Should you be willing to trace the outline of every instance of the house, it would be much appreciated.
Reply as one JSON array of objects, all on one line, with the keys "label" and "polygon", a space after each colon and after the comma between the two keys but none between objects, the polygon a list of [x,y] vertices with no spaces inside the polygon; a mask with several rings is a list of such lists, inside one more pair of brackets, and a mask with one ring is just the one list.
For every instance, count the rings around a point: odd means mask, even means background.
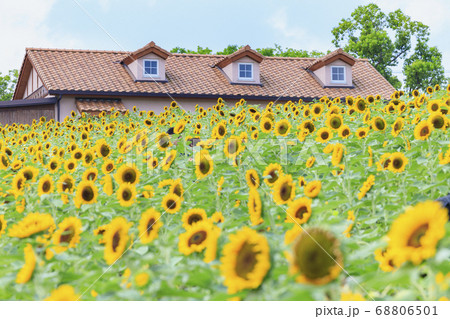
[{"label": "house", "polygon": [[174,99],[185,109],[193,110],[196,104],[208,107],[215,104],[218,97],[222,97],[227,103],[233,103],[242,98],[246,99],[249,103],[265,105],[271,101],[311,101],[324,96],[333,97],[380,95],[384,98],[388,99],[395,90],[366,59],[357,59],[340,49],[320,58],[265,57],[247,45],[230,55],[207,55],[171,53],[158,46],[152,42],[135,52],[28,48],[21,69],[13,100],[0,103],[0,121],[3,125],[7,123],[30,123],[33,119],[42,116],[60,121],[70,115],[71,111],[96,114],[102,111],[107,111],[113,106],[121,112],[136,106],[142,110],[154,110],[157,114]]}]

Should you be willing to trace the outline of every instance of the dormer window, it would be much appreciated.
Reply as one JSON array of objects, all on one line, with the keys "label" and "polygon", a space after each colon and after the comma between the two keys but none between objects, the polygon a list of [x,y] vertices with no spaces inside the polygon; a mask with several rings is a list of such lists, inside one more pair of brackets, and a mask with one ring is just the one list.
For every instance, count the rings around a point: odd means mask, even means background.
[{"label": "dormer window", "polygon": [[145,59],[143,62],[143,76],[146,77],[158,77],[159,74],[158,70],[159,68],[158,64],[159,61],[155,59]]},{"label": "dormer window", "polygon": [[343,66],[331,66],[331,82],[338,83],[344,83],[346,82],[345,75],[345,67]]},{"label": "dormer window", "polygon": [[251,63],[240,63],[238,64],[239,72],[239,80],[246,80],[250,81],[253,80],[253,64]]}]

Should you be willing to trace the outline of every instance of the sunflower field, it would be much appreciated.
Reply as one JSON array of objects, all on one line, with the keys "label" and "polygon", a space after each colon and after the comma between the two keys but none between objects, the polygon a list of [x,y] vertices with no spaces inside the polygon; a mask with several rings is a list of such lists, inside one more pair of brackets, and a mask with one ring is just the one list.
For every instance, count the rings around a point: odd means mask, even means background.
[{"label": "sunflower field", "polygon": [[425,92],[395,92],[388,101],[376,96],[329,99],[325,97],[310,103],[300,101],[254,106],[242,100],[231,106],[221,99],[212,107],[196,106],[195,112],[187,112],[174,101],[159,114],[134,109],[122,114],[114,110],[94,116],[73,114],[62,122],[42,118],[29,125],[0,126],[0,300],[447,300],[450,296],[450,244],[448,212],[436,199],[450,193],[450,89],[429,86]]}]

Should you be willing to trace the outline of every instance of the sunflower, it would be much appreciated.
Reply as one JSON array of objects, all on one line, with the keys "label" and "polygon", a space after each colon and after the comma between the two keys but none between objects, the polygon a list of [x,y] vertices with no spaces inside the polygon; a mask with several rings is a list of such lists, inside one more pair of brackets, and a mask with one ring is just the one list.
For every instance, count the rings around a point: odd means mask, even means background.
[{"label": "sunflower", "polygon": [[330,129],[337,130],[343,125],[343,117],[339,114],[332,114],[327,118],[326,122],[326,126]]},{"label": "sunflower", "polygon": [[79,243],[80,239],[80,235],[82,231],[82,225],[81,220],[76,217],[67,217],[58,225],[58,229],[54,232],[52,237],[53,243],[56,246],[54,250],[58,253],[62,252],[70,248],[74,248]]},{"label": "sunflower", "polygon": [[317,132],[316,142],[325,143],[329,141],[333,136],[333,135],[332,131],[329,128],[325,127],[321,127]]},{"label": "sunflower", "polygon": [[343,266],[343,257],[339,246],[339,242],[333,234],[319,228],[312,228],[300,233],[293,245],[293,252],[291,260],[291,272],[298,275],[296,279],[298,282],[307,283],[318,285],[323,285],[335,279],[339,274]]},{"label": "sunflower", "polygon": [[202,221],[207,220],[207,216],[205,210],[200,208],[192,208],[187,211],[187,212],[183,214],[182,218],[183,228],[187,229],[197,222],[201,222]]},{"label": "sunflower", "polygon": [[4,217],[4,215],[0,215],[0,239],[3,233],[4,235],[5,231],[5,230],[7,226],[7,222]]},{"label": "sunflower", "polygon": [[386,121],[381,117],[377,116],[372,119],[372,128],[377,131],[383,131],[385,130],[387,125],[386,126]]},{"label": "sunflower", "polygon": [[295,196],[295,183],[294,183],[291,175],[287,174],[282,176],[275,182],[273,189],[273,199],[276,204],[280,205],[285,204],[291,201]]},{"label": "sunflower", "polygon": [[283,173],[281,165],[276,163],[272,163],[274,164],[269,164],[265,169],[263,174],[265,183],[269,186],[273,186],[274,184],[278,179],[280,177],[284,174]]},{"label": "sunflower", "polygon": [[311,168],[314,164],[316,159],[314,158],[316,157],[312,156],[306,161],[306,166],[307,168]]},{"label": "sunflower", "polygon": [[54,184],[52,179],[50,175],[47,174],[40,179],[38,185],[38,195],[41,196],[45,194],[50,194],[53,192],[54,188]]},{"label": "sunflower", "polygon": [[160,220],[161,214],[152,208],[148,208],[142,215],[139,224],[138,228],[139,232],[139,238],[142,244],[146,244],[151,242],[158,237],[158,233],[159,229],[164,225]]},{"label": "sunflower", "polygon": [[47,169],[52,173],[54,173],[58,170],[60,166],[60,162],[59,158],[52,158],[47,165]]},{"label": "sunflower", "polygon": [[333,166],[338,166],[340,163],[342,159],[344,152],[345,148],[343,144],[339,143],[338,143],[334,146],[333,150],[331,162]]},{"label": "sunflower", "polygon": [[273,128],[273,123],[271,119],[267,117],[263,117],[261,120],[260,124],[260,128],[262,132],[267,133],[269,133]]},{"label": "sunflower", "polygon": [[365,99],[359,98],[355,100],[355,108],[357,112],[361,113],[361,114],[365,112],[367,107],[367,101]]},{"label": "sunflower", "polygon": [[101,169],[102,171],[105,175],[111,173],[115,168],[114,162],[113,161],[109,159],[105,159],[102,165]]},{"label": "sunflower", "polygon": [[365,139],[363,138],[367,137],[369,130],[369,128],[361,128],[363,127],[356,129],[355,135],[356,135],[358,139]]},{"label": "sunflower", "polygon": [[29,237],[33,235],[47,230],[50,234],[55,228],[55,224],[53,219],[50,214],[43,214],[36,212],[38,213],[30,213],[25,216],[22,220],[15,224],[11,227],[8,234],[10,237],[25,238]]},{"label": "sunflower", "polygon": [[[216,127],[214,127],[213,131],[213,135],[220,139],[224,138],[226,136],[227,132],[226,123],[225,121],[221,121]],[[201,128],[201,124],[199,123],[197,124],[200,124],[200,128],[197,129],[199,129]]]},{"label": "sunflower", "polygon": [[77,301],[80,297],[80,296],[76,294],[74,289],[72,286],[64,284],[60,286],[56,289],[52,291],[50,296],[44,299],[44,301]]},{"label": "sunflower", "polygon": [[68,172],[72,172],[76,170],[77,164],[76,160],[75,160],[71,158],[71,159],[66,160],[64,163],[64,170]]},{"label": "sunflower", "polygon": [[262,204],[259,193],[258,192],[256,188],[251,188],[249,193],[248,204],[247,204],[251,222],[253,226],[261,224],[264,221],[262,217],[261,218],[262,212]]},{"label": "sunflower", "polygon": [[308,197],[303,197],[289,203],[289,206],[286,212],[287,216],[286,217],[286,223],[293,223],[302,224],[307,222],[310,217],[312,212],[311,207],[312,201]]},{"label": "sunflower", "polygon": [[427,102],[427,108],[430,114],[436,113],[440,112],[441,106],[441,101],[437,100],[432,100]]},{"label": "sunflower", "polygon": [[159,150],[163,151],[165,150],[172,145],[171,141],[170,140],[170,136],[166,133],[163,132],[163,133],[158,134],[155,140],[157,146]]},{"label": "sunflower", "polygon": [[115,217],[108,225],[105,232],[104,231],[103,237],[105,244],[104,254],[104,258],[107,264],[110,265],[116,262],[123,254],[125,250],[126,245],[129,239],[128,231],[131,226],[124,217]]},{"label": "sunflower", "polygon": [[429,124],[426,120],[424,120],[419,123],[416,126],[414,130],[414,135],[415,139],[420,140],[427,140],[431,133],[433,129],[433,126]]},{"label": "sunflower", "polygon": [[246,173],[246,181],[249,188],[258,188],[260,185],[260,180],[257,172],[253,169],[249,169]]},{"label": "sunflower", "polygon": [[304,120],[306,121],[303,121],[299,128],[301,130],[307,130],[309,134],[312,134],[315,130],[315,126],[313,121],[309,120]]},{"label": "sunflower", "polygon": [[73,177],[71,175],[67,174],[63,174],[60,178],[57,183],[57,189],[58,193],[72,193],[74,189],[75,181]]},{"label": "sunflower", "polygon": [[114,176],[118,184],[127,183],[129,183],[135,185],[139,182],[140,172],[136,167],[135,165],[124,164],[119,168]]},{"label": "sunflower", "polygon": [[322,114],[324,107],[322,104],[318,103],[314,104],[313,104],[311,108],[311,112],[314,117],[318,117]]},{"label": "sunflower", "polygon": [[82,180],[89,181],[94,181],[96,180],[98,176],[98,172],[97,168],[93,167],[88,167],[84,172],[82,176]]},{"label": "sunflower", "polygon": [[211,174],[213,170],[214,166],[213,160],[212,159],[208,151],[209,150],[202,150],[198,151],[195,155],[195,166],[196,170],[195,171],[197,178],[197,179],[201,179]]},{"label": "sunflower", "polygon": [[350,128],[346,125],[345,124],[341,126],[338,131],[339,137],[342,137],[340,138],[344,139],[348,138],[351,134]]},{"label": "sunflower", "polygon": [[167,212],[171,214],[178,212],[181,207],[181,202],[182,200],[183,199],[172,193],[169,193],[163,197],[162,202],[161,204],[163,209]]},{"label": "sunflower", "polygon": [[186,229],[186,231],[179,236],[178,248],[180,252],[187,256],[195,252],[200,252],[204,250],[207,246],[209,242],[209,238],[215,227],[211,222],[207,220],[203,220],[196,223]]},{"label": "sunflower", "polygon": [[22,174],[16,174],[13,179],[12,182],[12,190],[16,193],[21,193],[23,190],[25,186],[26,179],[25,178]]},{"label": "sunflower", "polygon": [[36,168],[31,166],[25,166],[20,170],[18,174],[20,174],[24,176],[26,180],[31,182],[33,183],[37,180],[38,172],[39,174],[39,169]]},{"label": "sunflower", "polygon": [[162,169],[163,171],[167,171],[170,167],[173,162],[174,161],[177,154],[177,151],[175,150],[171,150],[171,151],[166,153],[166,155],[162,161],[161,163],[162,165]]},{"label": "sunflower", "polygon": [[409,208],[393,222],[388,235],[388,250],[392,251],[394,265],[399,266],[404,262],[410,260],[416,265],[420,264],[422,261],[435,255],[437,243],[445,236],[445,227],[448,220],[448,212],[439,202],[433,201],[426,201]]},{"label": "sunflower", "polygon": [[225,155],[229,158],[233,158],[237,156],[240,152],[242,152],[244,148],[241,143],[241,139],[238,137],[233,135],[225,141],[224,151]]},{"label": "sunflower", "polygon": [[434,113],[428,118],[427,122],[435,129],[440,129],[445,130],[446,128],[446,124],[447,120],[442,114],[438,113]]},{"label": "sunflower", "polygon": [[284,119],[279,121],[278,121],[275,126],[275,134],[278,136],[287,136],[290,130],[291,126],[288,120]]},{"label": "sunflower", "polygon": [[178,121],[174,128],[174,132],[175,134],[179,134],[182,133],[185,128],[186,122],[184,120],[180,120],[179,123]]},{"label": "sunflower", "polygon": [[266,238],[262,235],[258,234],[255,230],[246,227],[236,233],[229,236],[230,241],[223,249],[223,255],[221,259],[221,264],[220,269],[222,274],[225,278],[224,285],[228,287],[228,293],[232,294],[245,289],[255,289],[259,287],[270,268],[270,263],[269,246]]},{"label": "sunflower", "polygon": [[397,152],[391,154],[388,169],[393,172],[398,173],[400,173],[404,171],[407,164],[408,164],[408,160],[404,154],[399,152]]},{"label": "sunflower", "polygon": [[129,183],[121,183],[119,187],[116,194],[117,198],[119,202],[122,207],[127,207],[132,206],[134,202],[136,197],[136,189],[134,185]]},{"label": "sunflower", "polygon": [[91,165],[93,162],[95,158],[95,154],[90,150],[84,150],[82,160],[83,166],[87,167]]},{"label": "sunflower", "polygon": [[320,180],[315,180],[317,181],[312,181],[307,184],[304,188],[304,194],[310,198],[314,198],[317,197],[320,192],[321,188],[322,185]]},{"label": "sunflower", "polygon": [[97,202],[98,190],[93,181],[82,181],[78,184],[74,202],[76,207],[79,208],[83,204],[91,204]]},{"label": "sunflower", "polygon": [[29,281],[31,278],[33,274],[35,268],[36,262],[36,256],[31,245],[32,244],[27,244],[24,250],[25,263],[24,265],[17,274],[16,279],[16,283],[19,284],[23,284]]},{"label": "sunflower", "polygon": [[97,142],[95,149],[96,152],[98,157],[100,157],[107,158],[111,153],[111,148],[106,142],[104,139],[102,139],[98,141]]}]

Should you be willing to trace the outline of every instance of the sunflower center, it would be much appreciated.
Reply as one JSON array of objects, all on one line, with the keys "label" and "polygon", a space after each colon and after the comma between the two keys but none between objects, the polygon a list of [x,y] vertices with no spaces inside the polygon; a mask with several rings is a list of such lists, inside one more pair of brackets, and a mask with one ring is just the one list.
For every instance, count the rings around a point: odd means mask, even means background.
[{"label": "sunflower center", "polygon": [[444,122],[443,118],[439,117],[435,118],[432,122],[434,127],[438,129],[442,128],[444,126]]},{"label": "sunflower center", "polygon": [[392,163],[394,168],[398,169],[402,167],[403,165],[403,160],[399,158],[395,158],[397,159],[394,159]]},{"label": "sunflower center", "polygon": [[68,165],[68,169],[71,170],[74,168],[74,164],[73,163],[69,163]]},{"label": "sunflower center", "polygon": [[176,206],[176,201],[175,201],[171,199],[170,198],[167,202],[167,205],[168,209],[174,209]]},{"label": "sunflower center", "polygon": [[42,189],[45,193],[49,192],[51,186],[49,181],[45,181],[43,184]]},{"label": "sunflower center", "polygon": [[148,236],[153,228],[154,222],[155,224],[155,220],[156,219],[152,218],[148,221],[146,231],[146,232]]},{"label": "sunflower center", "polygon": [[292,186],[287,183],[285,183],[281,186],[280,191],[280,195],[283,200],[286,201],[290,198],[292,189]]},{"label": "sunflower center", "polygon": [[50,166],[52,170],[55,170],[57,167],[57,163],[53,162],[52,162]]},{"label": "sunflower center", "polygon": [[268,121],[264,123],[264,126],[265,130],[270,130],[271,128],[271,126],[270,121],[269,123]]},{"label": "sunflower center", "polygon": [[105,145],[102,145],[100,149],[100,152],[103,157],[105,157],[109,155],[110,151],[109,147]]},{"label": "sunflower center", "polygon": [[91,174],[90,172],[87,176],[87,179],[90,180],[94,180],[96,176],[96,175],[93,171]]},{"label": "sunflower center", "polygon": [[85,161],[86,163],[90,163],[92,160],[92,156],[89,154],[88,153],[85,157]]},{"label": "sunflower center", "polygon": [[83,199],[83,200],[88,202],[90,201],[94,198],[94,194],[93,189],[89,186],[85,186],[82,191],[81,196]]},{"label": "sunflower center", "polygon": [[379,119],[375,122],[375,124],[377,128],[377,129],[382,130],[384,130],[385,126],[385,124],[383,120]]},{"label": "sunflower center", "polygon": [[231,140],[228,145],[228,152],[229,154],[233,154],[237,152],[237,144],[236,140]]},{"label": "sunflower center", "polygon": [[70,226],[65,229],[60,237],[59,243],[70,243],[73,238],[75,234],[75,230],[74,230],[73,226]]},{"label": "sunflower center", "polygon": [[223,126],[219,126],[218,132],[220,136],[223,136],[225,134],[225,130]]},{"label": "sunflower center", "polygon": [[287,126],[283,124],[282,123],[279,127],[279,130],[278,130],[280,134],[285,134],[287,131]]},{"label": "sunflower center", "polygon": [[113,167],[114,166],[110,163],[111,164],[107,164],[106,169],[108,172],[112,171]]},{"label": "sunflower center", "polygon": [[63,191],[70,190],[73,186],[73,185],[70,179],[67,179],[63,181],[62,186]]},{"label": "sunflower center", "polygon": [[420,132],[420,136],[425,136],[429,134],[429,128],[426,126],[422,128]]},{"label": "sunflower center", "polygon": [[123,200],[128,201],[131,199],[132,195],[131,191],[129,189],[125,189],[124,191],[123,189],[122,196]]},{"label": "sunflower center", "polygon": [[328,132],[324,132],[322,133],[321,134],[321,138],[324,140],[328,139],[329,135]]},{"label": "sunflower center", "polygon": [[349,130],[348,129],[344,129],[342,132],[342,136],[344,136],[344,137],[349,135]]},{"label": "sunflower center", "polygon": [[[16,187],[17,185],[17,189],[20,189],[18,190],[22,189],[23,182],[21,177],[17,182]],[[1,226],[0,228],[1,230]]]},{"label": "sunflower center", "polygon": [[303,215],[308,212],[308,211],[307,207],[303,206],[302,206],[298,208],[295,214],[295,217],[301,219],[303,219]]},{"label": "sunflower center", "polygon": [[114,235],[112,241],[112,249],[115,253],[118,246],[119,246],[120,240],[120,235],[118,230]]},{"label": "sunflower center", "polygon": [[253,271],[257,263],[257,256],[259,252],[255,252],[254,249],[256,245],[245,242],[239,251],[236,257],[236,263],[235,270],[237,275],[242,278],[248,280],[248,274]]},{"label": "sunflower center", "polygon": [[202,159],[200,162],[199,167],[200,171],[204,174],[208,173],[210,169],[210,165],[207,159],[203,158]]},{"label": "sunflower center", "polygon": [[194,223],[198,222],[202,220],[202,217],[198,214],[191,214],[193,215],[189,216],[188,220],[188,224],[191,225]]},{"label": "sunflower center", "polygon": [[169,145],[169,138],[165,136],[163,137],[159,140],[159,143],[160,147],[165,148],[167,148]]},{"label": "sunflower center", "polygon": [[341,125],[341,120],[339,118],[335,118],[331,120],[331,124],[330,122],[332,128],[336,129],[340,127]]},{"label": "sunflower center", "polygon": [[275,182],[278,178],[278,176],[275,171],[272,171],[267,174],[269,175],[272,177],[267,180],[271,183],[271,184]]},{"label": "sunflower center", "polygon": [[429,227],[429,225],[428,224],[424,224],[420,226],[411,234],[412,235],[408,238],[407,245],[416,248],[421,247],[421,241],[420,243],[421,238],[425,235]]},{"label": "sunflower center", "polygon": [[126,182],[133,184],[136,180],[136,174],[133,169],[127,169],[122,175],[122,179],[125,183]]},{"label": "sunflower center", "polygon": [[202,230],[195,233],[189,238],[188,242],[188,246],[196,245],[200,245],[206,238],[207,237],[207,233],[206,232]]}]

